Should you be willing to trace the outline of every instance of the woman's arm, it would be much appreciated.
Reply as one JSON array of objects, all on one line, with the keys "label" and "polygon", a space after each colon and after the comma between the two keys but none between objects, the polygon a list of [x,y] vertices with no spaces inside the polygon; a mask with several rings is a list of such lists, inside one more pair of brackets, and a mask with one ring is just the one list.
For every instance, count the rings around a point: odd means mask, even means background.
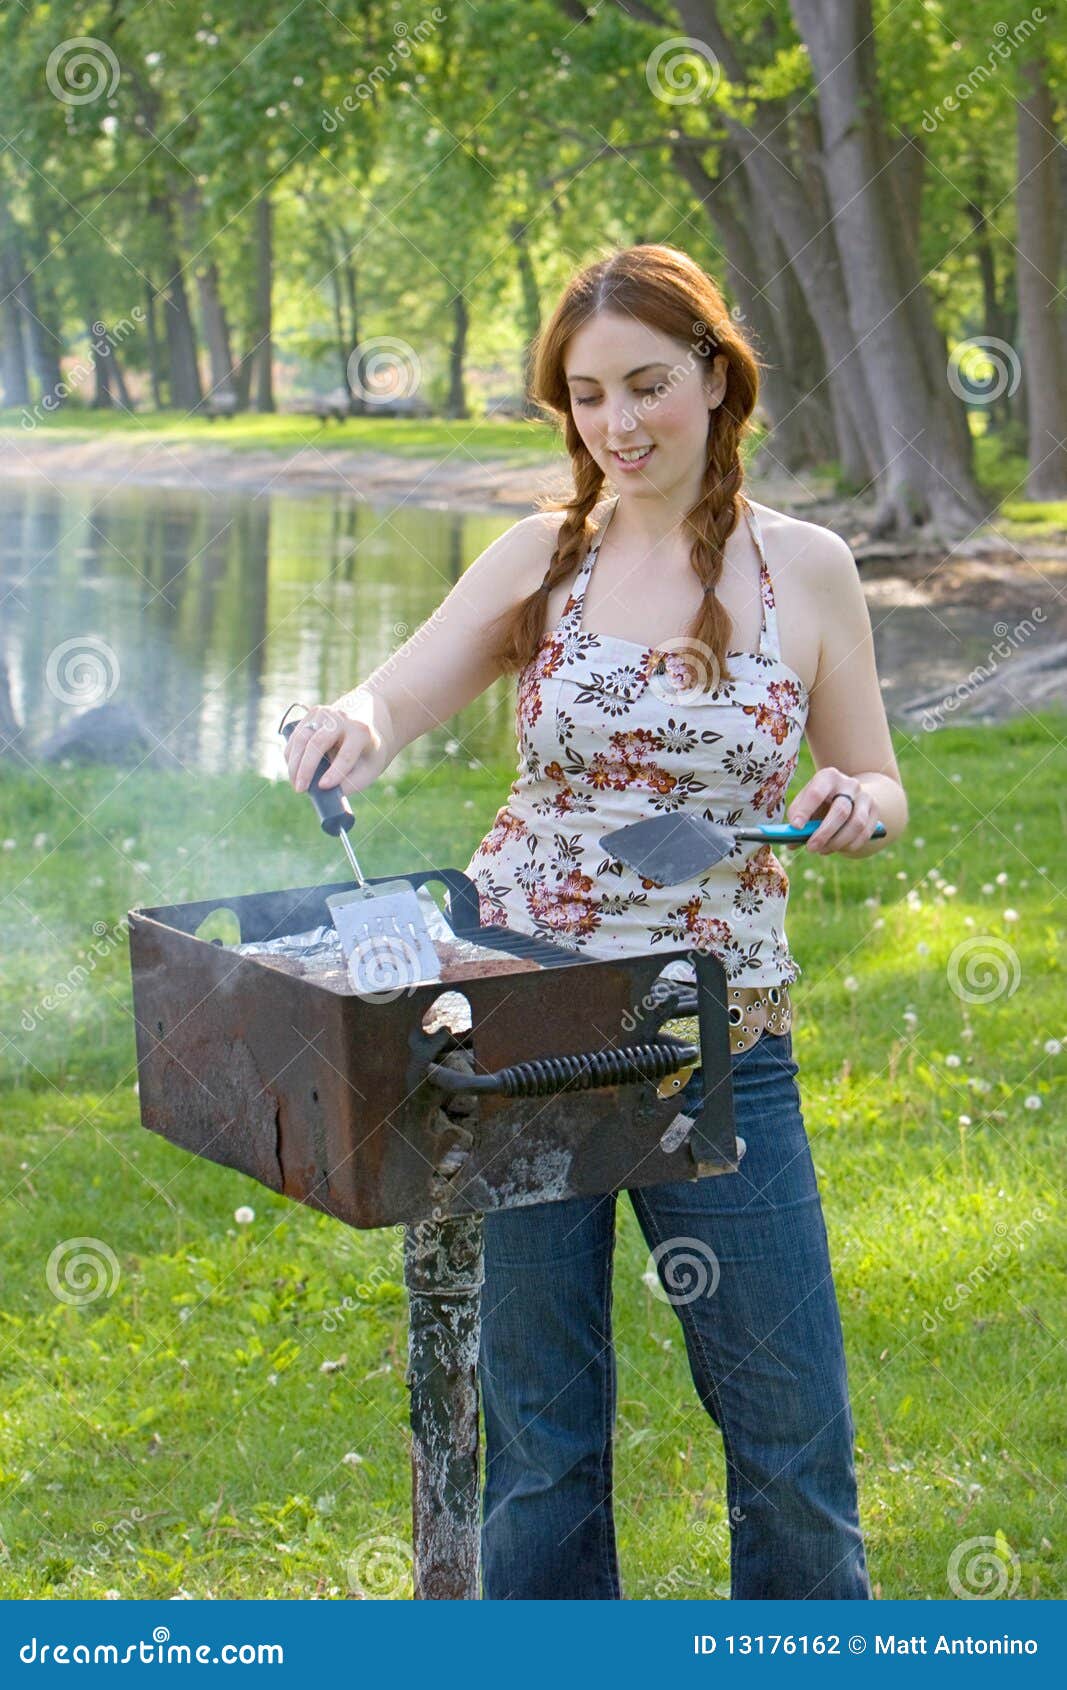
[{"label": "woman's arm", "polygon": [[320,784],[339,787],[346,793],[362,790],[381,774],[403,748],[430,729],[445,722],[486,690],[502,673],[490,652],[490,627],[494,620],[537,588],[548,566],[562,513],[546,512],[527,517],[514,524],[475,559],[439,606],[414,634],[364,681],[331,704],[310,709],[289,740],[286,754],[290,780],[297,791],[305,790],[322,755],[330,755],[333,765]]},{"label": "woman's arm", "polygon": [[[787,808],[787,820],[797,826],[817,815],[825,821],[808,842],[808,849],[818,853],[841,852],[851,857],[867,857],[902,835],[908,823],[908,805],[896,761],[877,672],[870,619],[855,559],[844,539],[821,528],[803,564],[808,576],[806,586],[820,624],[820,658],[815,682],[810,693],[806,736],[818,771]],[[871,831],[880,820],[887,830],[884,838],[870,839]],[[854,806],[832,796],[843,791],[855,799]]]}]

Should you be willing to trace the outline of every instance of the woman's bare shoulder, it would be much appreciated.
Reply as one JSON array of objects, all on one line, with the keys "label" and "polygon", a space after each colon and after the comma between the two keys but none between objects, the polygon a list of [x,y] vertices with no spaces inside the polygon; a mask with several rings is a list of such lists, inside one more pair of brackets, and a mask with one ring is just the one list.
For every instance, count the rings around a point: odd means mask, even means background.
[{"label": "woman's bare shoulder", "polygon": [[468,566],[450,596],[477,605],[479,617],[486,622],[515,608],[540,586],[556,548],[559,525],[565,512],[548,511],[533,513],[514,522],[493,540]]},{"label": "woman's bare shoulder", "polygon": [[[494,571],[508,576],[520,599],[540,584],[549,566],[558,543],[559,530],[567,514],[566,510],[546,509],[520,519],[495,540],[478,561]],[[610,500],[598,505],[590,515],[593,528],[600,528],[610,507]]]},{"label": "woman's bare shoulder", "polygon": [[806,584],[840,581],[842,573],[857,574],[855,561],[848,543],[832,529],[749,499],[763,538],[772,577],[779,571],[798,566],[795,573],[806,578]]},{"label": "woman's bare shoulder", "polygon": [[761,534],[778,613],[779,636],[783,659],[803,680],[810,692],[815,684],[829,630],[841,622],[858,629],[867,613],[857,566],[847,542],[834,531],[823,526],[751,501]]}]

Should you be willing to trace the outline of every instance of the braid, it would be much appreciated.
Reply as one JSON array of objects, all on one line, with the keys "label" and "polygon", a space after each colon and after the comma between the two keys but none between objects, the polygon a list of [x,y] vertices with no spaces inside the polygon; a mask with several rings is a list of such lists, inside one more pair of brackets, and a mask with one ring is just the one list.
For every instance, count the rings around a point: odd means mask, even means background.
[{"label": "braid", "polygon": [[691,564],[703,589],[701,605],[689,636],[697,646],[708,648],[708,654],[714,654],[714,662],[698,664],[696,672],[706,676],[709,687],[732,678],[725,658],[733,632],[731,618],[715,594],[723,572],[726,544],[741,515],[741,490],[744,472],[738,448],[738,428],[729,411],[729,386],[719,408],[710,418],[709,445],[700,498],[684,521],[693,538]]},{"label": "braid", "polygon": [[589,516],[599,500],[604,481],[604,474],[584,445],[572,420],[568,416],[566,428],[567,445],[571,455],[575,492],[571,499],[542,501],[539,507],[544,510],[564,510],[566,514],[558,530],[557,541],[549,566],[539,586],[512,612],[507,613],[502,639],[497,654],[504,671],[519,670],[531,657],[544,633],[546,603],[549,595],[556,585],[579,567],[587,552],[595,530],[589,526]]}]

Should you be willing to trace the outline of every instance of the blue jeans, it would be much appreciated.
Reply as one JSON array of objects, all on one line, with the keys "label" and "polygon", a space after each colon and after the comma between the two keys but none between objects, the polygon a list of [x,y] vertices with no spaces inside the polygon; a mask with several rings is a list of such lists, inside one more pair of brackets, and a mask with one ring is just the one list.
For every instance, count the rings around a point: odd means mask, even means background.
[{"label": "blue jeans", "polygon": [[[871,1593],[858,1515],[853,1451],[854,1433],[840,1323],[820,1199],[800,1105],[791,1035],[766,1035],[732,1060],[736,1131],[748,1146],[737,1173],[632,1189],[628,1194],[656,1265],[663,1292],[678,1314],[698,1398],[721,1432],[725,1456],[733,1599],[870,1599]],[[615,1194],[545,1203],[485,1214],[486,1257],[480,1366],[486,1461],[482,1532],[483,1597],[490,1599],[618,1599],[621,1594],[612,1505],[612,1442],[616,1403],[616,1368],[611,1326]],[[644,1295],[628,1282],[625,1296]]]}]

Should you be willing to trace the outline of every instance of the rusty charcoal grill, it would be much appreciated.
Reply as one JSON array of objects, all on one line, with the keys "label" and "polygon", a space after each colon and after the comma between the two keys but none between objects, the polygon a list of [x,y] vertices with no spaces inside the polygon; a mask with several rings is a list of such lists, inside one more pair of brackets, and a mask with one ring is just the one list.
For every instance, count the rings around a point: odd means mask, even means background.
[{"label": "rusty charcoal grill", "polygon": [[[453,934],[442,980],[369,999],[340,975],[330,985],[196,935],[207,918],[232,911],[244,945],[301,933],[330,922],[327,898],[350,882],[138,910],[129,919],[142,1125],[185,1150],[247,1174],[269,1188],[361,1229],[405,1223],[405,1276],[408,1292],[416,1598],[465,1599],[478,1596],[478,1426],[476,1377],[482,1214],[488,1210],[736,1171],[726,980],[718,960],[687,948],[600,961],[501,927],[479,927],[477,888],[460,870],[431,870],[407,876],[416,888],[443,882]],[[680,1110],[680,1091],[669,1079],[700,1060],[706,1099],[691,1129],[668,1132]],[[696,990],[660,979],[666,964],[684,957],[695,965]],[[664,1031],[666,1023],[696,1015],[700,1048]],[[487,957],[505,972],[480,973]]]},{"label": "rusty charcoal grill", "polygon": [[[143,1126],[189,1151],[242,1171],[268,1187],[362,1229],[679,1179],[736,1169],[724,972],[716,959],[683,950],[597,962],[504,928],[479,928],[477,890],[459,870],[412,874],[415,886],[442,880],[451,894],[449,920],[458,939],[514,962],[514,972],[484,976],[450,967],[448,979],[370,1001],[343,984],[337,990],[194,936],[205,918],[220,909],[234,912],[244,944],[301,932],[330,921],[326,898],[346,883],[132,911],[130,936]],[[671,1151],[659,1143],[679,1109],[678,1096],[656,1095],[664,1075],[694,1064],[695,1049],[660,1033],[665,1021],[697,1011],[707,1104],[687,1140]],[[469,1033],[423,1021],[444,992],[461,994],[469,1005]],[[699,987],[652,990],[666,962],[690,955]]]}]

